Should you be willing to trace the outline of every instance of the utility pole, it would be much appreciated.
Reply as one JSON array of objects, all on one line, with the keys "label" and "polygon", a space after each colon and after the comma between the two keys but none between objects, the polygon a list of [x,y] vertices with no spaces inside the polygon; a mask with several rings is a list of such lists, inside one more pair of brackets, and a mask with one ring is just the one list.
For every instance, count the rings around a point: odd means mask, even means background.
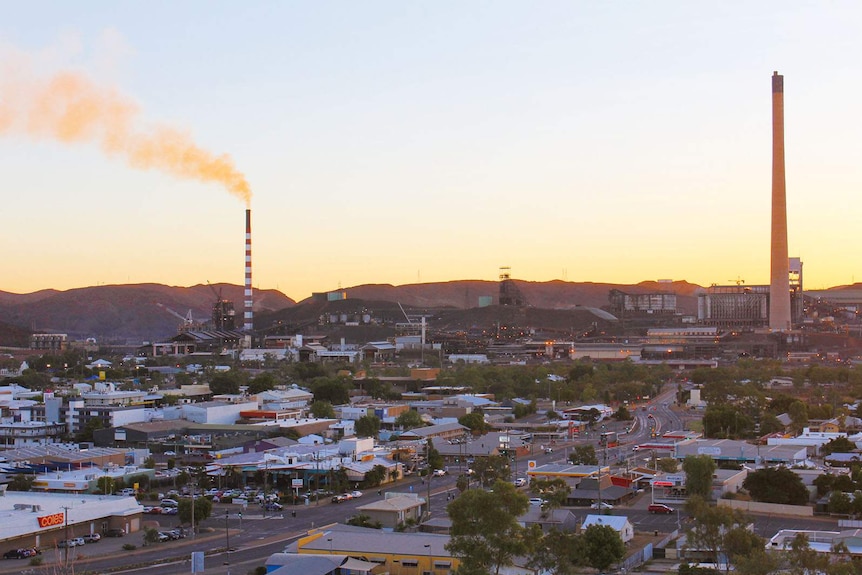
[{"label": "utility pole", "polygon": [[192,536],[193,540],[195,536],[195,494],[194,483],[192,483],[190,487],[191,487],[191,516]]},{"label": "utility pole", "polygon": [[227,575],[230,575],[230,555],[229,532],[228,520],[229,518],[229,511],[225,509],[225,524],[226,546],[226,560],[225,564],[227,567]]},{"label": "utility pole", "polygon": [[431,481],[432,475],[430,463],[430,456],[431,440],[426,438],[426,463],[427,485],[426,508],[426,514],[429,519],[431,515]]},{"label": "utility pole", "polygon": [[65,570],[68,570],[69,552],[68,520],[68,512],[71,507],[65,506],[61,508],[64,510],[64,535],[65,539],[64,556],[64,562]]}]

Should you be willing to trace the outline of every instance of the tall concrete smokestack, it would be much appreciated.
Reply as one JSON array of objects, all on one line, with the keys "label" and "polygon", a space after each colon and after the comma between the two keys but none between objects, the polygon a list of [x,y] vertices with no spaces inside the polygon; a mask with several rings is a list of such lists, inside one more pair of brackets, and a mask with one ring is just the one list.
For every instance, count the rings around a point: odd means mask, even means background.
[{"label": "tall concrete smokestack", "polygon": [[769,329],[782,331],[791,329],[787,227],[785,173],[784,122],[783,76],[776,71],[772,78],[772,111],[773,139],[771,239],[771,268]]},{"label": "tall concrete smokestack", "polygon": [[251,235],[251,210],[246,208],[245,258],[245,277],[244,300],[244,319],[243,330],[247,332],[253,331],[253,306],[252,283],[252,267],[251,248],[252,244]]}]

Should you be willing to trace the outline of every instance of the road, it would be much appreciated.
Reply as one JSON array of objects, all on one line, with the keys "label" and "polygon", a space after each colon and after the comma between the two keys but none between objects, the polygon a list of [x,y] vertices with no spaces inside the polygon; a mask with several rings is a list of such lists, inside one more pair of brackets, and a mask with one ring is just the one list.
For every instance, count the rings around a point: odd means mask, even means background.
[{"label": "road", "polygon": [[[264,563],[271,553],[283,551],[286,545],[313,528],[346,521],[357,513],[356,507],[384,497],[369,489],[362,498],[336,504],[326,500],[295,508],[287,507],[284,511],[266,517],[249,507],[239,519],[237,506],[215,504],[212,517],[202,524],[202,533],[196,538],[164,543],[148,548],[141,548],[143,533],[137,533],[123,539],[109,540],[83,548],[82,553],[101,556],[89,558],[75,571],[93,573],[116,572],[164,575],[191,572],[190,557],[193,551],[204,551],[206,572],[214,574],[243,574]],[[526,460],[535,460],[538,465],[554,462],[565,462],[568,452],[576,444],[594,444],[600,456],[616,467],[637,464],[639,455],[631,449],[636,445],[649,441],[652,421],[659,435],[665,431],[682,429],[682,419],[671,407],[676,389],[670,389],[650,401],[645,411],[637,410],[632,431],[622,437],[623,445],[606,451],[598,447],[598,431],[572,442],[554,444],[552,453],[546,453],[536,445],[531,455],[518,457],[516,467],[522,471],[516,476],[525,476]],[[637,531],[669,532],[686,525],[688,518],[683,510],[667,515],[648,514],[649,493],[644,493],[625,505],[612,510],[611,514],[628,516]],[[770,515],[753,515],[755,532],[769,538],[781,529],[838,530],[837,521],[830,518],[795,518]],[[445,508],[450,499],[458,494],[455,474],[430,478],[430,509],[432,518],[446,517]],[[413,477],[381,491],[428,493],[429,484]],[[21,573],[21,563],[5,562],[0,565],[0,572]],[[178,522],[176,517],[159,516],[164,527],[174,527]],[[580,521],[594,511],[584,508],[571,508]],[[119,549],[123,543],[133,543],[140,548],[130,553]],[[622,430],[627,424],[606,422],[607,430]],[[46,564],[55,559],[52,552],[45,552]],[[145,565],[156,561],[166,561],[162,564]],[[224,553],[229,544],[231,554]]]}]

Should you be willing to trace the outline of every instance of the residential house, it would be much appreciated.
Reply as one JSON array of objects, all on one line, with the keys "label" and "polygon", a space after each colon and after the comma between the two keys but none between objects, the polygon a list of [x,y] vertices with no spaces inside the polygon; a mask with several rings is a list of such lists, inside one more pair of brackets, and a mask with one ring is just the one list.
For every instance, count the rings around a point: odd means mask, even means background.
[{"label": "residential house", "polygon": [[606,525],[611,527],[618,533],[624,544],[626,544],[634,538],[634,527],[627,517],[623,516],[607,515],[595,515],[591,514],[586,516],[582,525],[582,530],[585,530],[592,525]]},{"label": "residential house", "polygon": [[419,522],[425,512],[426,500],[417,494],[411,493],[399,493],[387,492],[384,499],[376,501],[357,507],[358,512],[368,516],[374,521],[378,521],[385,527],[393,529],[401,525]]}]

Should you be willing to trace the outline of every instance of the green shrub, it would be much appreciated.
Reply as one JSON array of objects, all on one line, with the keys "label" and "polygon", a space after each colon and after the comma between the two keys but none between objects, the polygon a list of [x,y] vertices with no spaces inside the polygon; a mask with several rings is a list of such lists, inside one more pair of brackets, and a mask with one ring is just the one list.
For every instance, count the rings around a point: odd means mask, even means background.
[{"label": "green shrub", "polygon": [[123,544],[122,549],[128,551],[134,550],[137,548],[136,545],[129,543],[125,543],[127,544]]}]

